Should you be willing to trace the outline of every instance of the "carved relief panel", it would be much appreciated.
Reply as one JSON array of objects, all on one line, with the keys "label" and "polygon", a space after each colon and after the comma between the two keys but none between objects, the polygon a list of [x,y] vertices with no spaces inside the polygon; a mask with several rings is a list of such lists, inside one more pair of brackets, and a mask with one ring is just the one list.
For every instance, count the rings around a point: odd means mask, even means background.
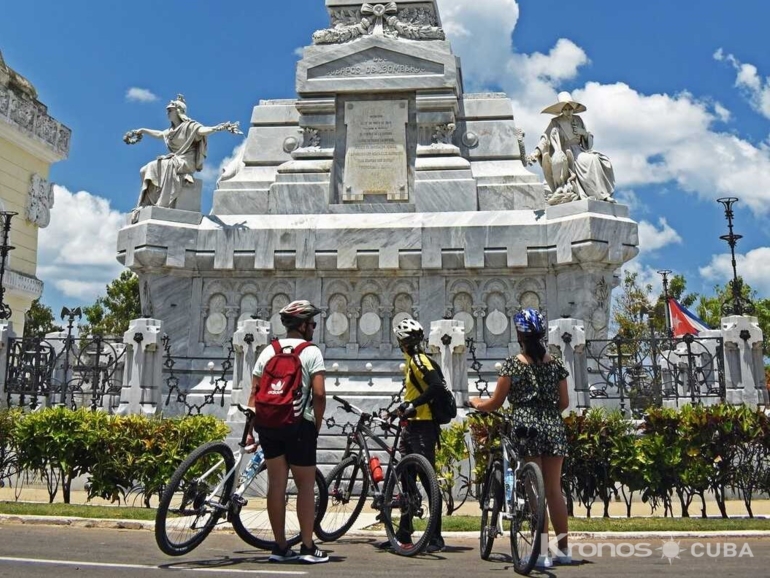
[{"label": "carved relief panel", "polygon": [[350,332],[350,326],[348,318],[348,299],[343,293],[335,293],[330,298],[328,302],[328,313],[325,322],[325,326],[324,341],[328,347],[346,347],[349,340]]},{"label": "carved relief panel", "polygon": [[373,293],[367,293],[361,301],[361,315],[358,320],[359,328],[359,344],[361,348],[373,347],[374,348],[379,347],[382,342],[382,320],[380,316],[380,300],[379,296]]}]

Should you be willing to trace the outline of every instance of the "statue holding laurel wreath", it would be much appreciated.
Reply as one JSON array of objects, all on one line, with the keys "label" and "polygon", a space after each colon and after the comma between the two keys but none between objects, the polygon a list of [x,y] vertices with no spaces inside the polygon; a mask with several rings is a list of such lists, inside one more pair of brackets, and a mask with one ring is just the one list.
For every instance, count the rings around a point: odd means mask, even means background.
[{"label": "statue holding laurel wreath", "polygon": [[157,130],[142,128],[127,132],[122,139],[128,144],[138,144],[144,135],[164,140],[169,152],[143,166],[140,171],[142,183],[137,207],[150,206],[173,208],[182,188],[194,185],[194,173],[202,170],[207,151],[207,137],[213,133],[226,131],[238,135],[242,134],[237,123],[227,122],[211,127],[205,126],[187,116],[187,106],[184,96],[180,94],[166,106],[170,127],[164,130]]}]

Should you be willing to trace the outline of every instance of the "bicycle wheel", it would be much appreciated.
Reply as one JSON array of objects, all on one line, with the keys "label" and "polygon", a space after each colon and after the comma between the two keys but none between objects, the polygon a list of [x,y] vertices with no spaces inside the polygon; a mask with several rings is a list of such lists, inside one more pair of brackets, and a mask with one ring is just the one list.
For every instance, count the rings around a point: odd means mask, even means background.
[{"label": "bicycle wheel", "polygon": [[481,511],[480,556],[483,560],[488,560],[490,556],[495,539],[498,534],[499,518],[503,502],[504,490],[502,476],[502,465],[498,460],[491,465],[480,500]]},{"label": "bicycle wheel", "polygon": [[326,478],[329,499],[326,513],[316,526],[316,534],[321,540],[328,542],[337,540],[347,533],[355,522],[361,511],[368,495],[370,481],[356,454],[345,459],[334,468]]},{"label": "bicycle wheel", "polygon": [[512,517],[510,530],[511,550],[514,563],[514,568],[517,573],[526,575],[530,573],[534,566],[540,553],[540,547],[544,525],[546,504],[544,482],[540,468],[535,463],[526,463],[515,479],[515,492],[511,501]]},{"label": "bicycle wheel", "polygon": [[228,500],[231,494],[234,481],[234,475],[226,476],[234,467],[234,456],[229,447],[221,442],[212,442],[199,447],[193,451],[174,473],[163,493],[157,510],[155,522],[155,538],[160,549],[167,555],[176,556],[187,554],[199,545],[213,529],[219,519],[226,513]]},{"label": "bicycle wheel", "polygon": [[[423,455],[409,454],[397,464],[386,481],[380,519],[384,524],[387,536],[396,553],[405,556],[413,556],[423,552],[436,528],[441,511],[441,496],[434,469]],[[403,527],[412,532],[412,544],[407,546],[399,543],[396,537],[396,531],[401,527],[404,516]]]},{"label": "bicycle wheel", "polygon": [[[253,547],[269,550],[275,545],[274,536],[270,523],[267,509],[268,477],[266,463],[263,462],[250,484],[233,504],[230,520],[235,531],[242,540]],[[285,533],[290,546],[296,545],[301,540],[297,508],[297,486],[290,471],[285,498],[286,509],[285,520]],[[315,518],[314,522],[316,526],[325,513],[328,499],[325,480],[320,470],[316,468],[315,479]]]}]

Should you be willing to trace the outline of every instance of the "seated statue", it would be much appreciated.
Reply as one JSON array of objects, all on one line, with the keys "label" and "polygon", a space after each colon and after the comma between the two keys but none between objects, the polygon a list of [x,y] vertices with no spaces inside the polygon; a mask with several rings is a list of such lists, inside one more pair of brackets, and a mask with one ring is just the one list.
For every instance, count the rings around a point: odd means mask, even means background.
[{"label": "seated statue", "polygon": [[227,122],[211,127],[206,127],[187,116],[187,107],[183,95],[178,95],[176,99],[171,101],[166,108],[171,127],[164,130],[155,130],[143,128],[130,131],[123,138],[127,144],[137,144],[144,135],[164,140],[169,152],[148,163],[140,169],[142,182],[137,207],[150,206],[173,208],[183,188],[194,185],[194,173],[202,170],[207,148],[207,137],[216,132],[227,131],[233,134],[243,134],[238,127],[238,123]]},{"label": "seated statue", "polygon": [[575,114],[586,111],[585,106],[572,100],[571,95],[565,91],[558,95],[558,102],[544,109],[542,113],[556,115],[549,124],[534,151],[527,159],[528,164],[540,162],[551,193],[547,200],[548,204],[554,205],[581,199],[593,199],[611,202],[615,202],[612,197],[615,187],[615,179],[612,164],[607,156],[592,149],[594,137],[586,129],[582,119]]}]

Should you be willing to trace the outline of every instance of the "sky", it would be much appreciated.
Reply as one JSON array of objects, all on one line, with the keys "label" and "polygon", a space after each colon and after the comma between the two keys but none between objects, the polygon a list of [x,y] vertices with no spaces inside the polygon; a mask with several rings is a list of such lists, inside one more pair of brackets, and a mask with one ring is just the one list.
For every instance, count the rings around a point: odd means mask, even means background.
[{"label": "sky", "polygon": [[[553,0],[438,0],[444,27],[462,64],[466,92],[503,91],[513,100],[515,121],[526,133],[530,151],[549,120],[539,112],[565,90],[589,109],[581,115],[595,139],[594,147],[612,159],[617,180],[616,198],[628,205],[640,228],[640,255],[625,267],[659,291],[661,278],[655,271],[666,268],[686,276],[689,290],[707,294],[732,276],[728,246],[719,237],[728,231],[719,197],[735,196],[735,231],[744,236],[738,243],[738,272],[762,297],[770,294],[770,64],[765,37],[770,5],[766,0],[628,1],[585,0],[579,4]],[[121,141],[124,133],[133,128],[165,128],[165,104],[179,93],[185,94],[191,117],[209,125],[228,120],[247,128],[253,106],[263,99],[294,98],[295,67],[302,47],[310,44],[313,31],[329,26],[323,0],[283,0],[274,3],[243,0],[133,0],[129,2],[95,2],[89,0],[6,2],[0,22],[0,46],[7,64],[30,80],[53,116],[74,130],[69,159],[52,166],[51,179],[56,184],[51,226],[41,231],[38,275],[45,283],[43,301],[55,310],[91,303],[122,270],[115,259],[116,235],[138,198],[140,166],[164,151],[162,143],[148,138],[130,148]],[[211,136],[204,178],[204,210],[209,210],[216,177],[245,138],[224,133]]]}]

